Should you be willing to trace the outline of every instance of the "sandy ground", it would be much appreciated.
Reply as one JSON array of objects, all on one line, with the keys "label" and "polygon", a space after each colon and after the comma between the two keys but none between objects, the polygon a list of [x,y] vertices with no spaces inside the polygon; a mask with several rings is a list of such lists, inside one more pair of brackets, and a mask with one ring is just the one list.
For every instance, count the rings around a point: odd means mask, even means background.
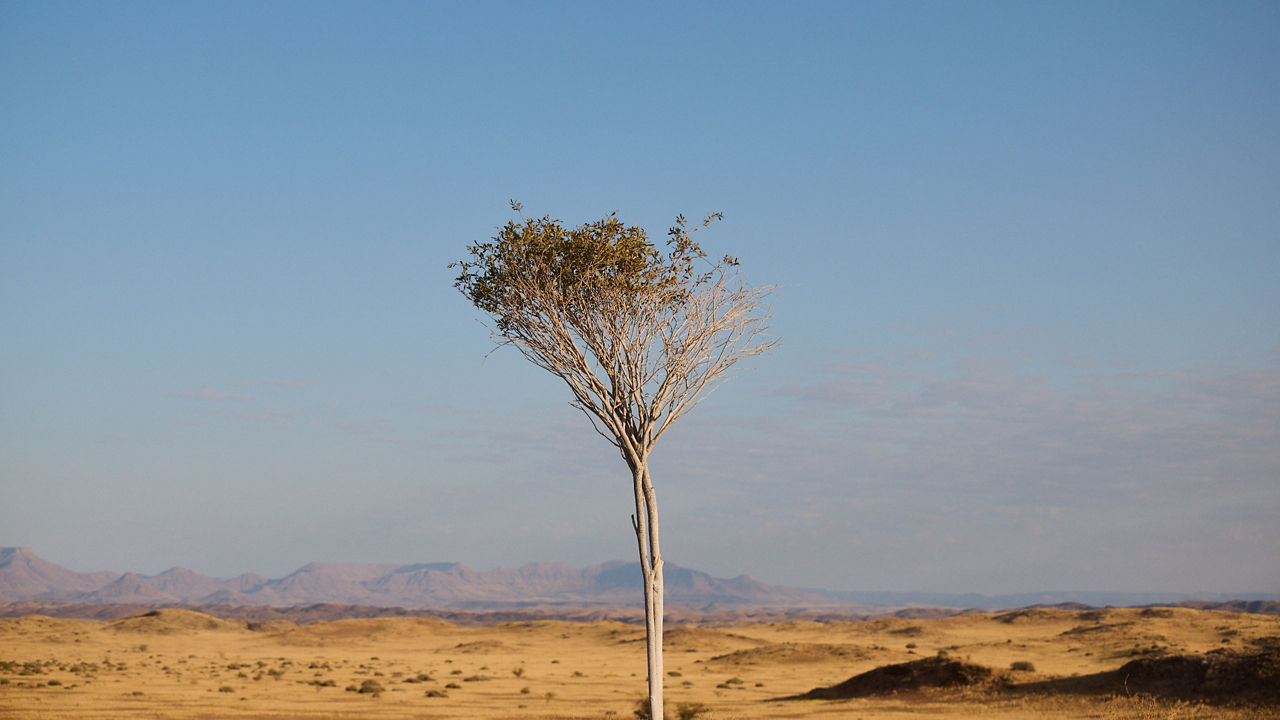
[{"label": "sandy ground", "polygon": [[[250,626],[177,609],[113,621],[60,620],[36,616],[0,620],[0,717],[21,720],[36,718],[308,719],[551,718],[630,718],[645,690],[643,629],[615,622],[545,622],[469,627],[413,618],[347,620],[303,626],[282,622]],[[1036,610],[919,621],[893,619],[841,624],[796,623],[667,629],[666,653],[668,714],[675,718],[682,703],[702,703],[704,720],[742,718],[871,719],[910,718],[1280,718],[1280,708],[1164,700],[1145,695],[1000,692],[985,688],[921,690],[881,697],[840,700],[778,700],[882,666],[940,654],[995,668],[1017,684],[1114,670],[1135,657],[1256,646],[1261,638],[1280,638],[1280,617],[1182,609],[1093,611]],[[1014,663],[1029,663],[1034,670],[1009,670]]]}]

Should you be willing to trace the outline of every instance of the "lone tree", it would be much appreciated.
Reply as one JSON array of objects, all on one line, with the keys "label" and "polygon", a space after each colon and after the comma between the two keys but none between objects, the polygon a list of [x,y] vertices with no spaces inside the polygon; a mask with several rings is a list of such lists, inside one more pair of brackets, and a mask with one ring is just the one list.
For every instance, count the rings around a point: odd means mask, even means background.
[{"label": "lone tree", "polygon": [[737,274],[738,259],[728,256],[713,262],[692,238],[693,231],[723,217],[717,212],[692,229],[681,215],[669,231],[665,250],[650,242],[643,227],[623,225],[614,214],[572,229],[549,217],[525,218],[518,203],[511,201],[520,221],[509,221],[491,240],[467,246],[469,257],[449,266],[461,269],[454,285],[478,308],[492,316],[499,345],[514,345],[530,362],[564,380],[573,395],[572,405],[584,412],[597,432],[618,449],[631,473],[635,505],[631,520],[639,548],[646,613],[649,703],[654,719],[662,716],[663,561],[660,550],[657,500],[649,469],[649,457],[660,437],[727,377],[726,372],[741,359],[767,352],[775,343],[763,335],[768,313],[763,301],[772,288],[748,286]]}]

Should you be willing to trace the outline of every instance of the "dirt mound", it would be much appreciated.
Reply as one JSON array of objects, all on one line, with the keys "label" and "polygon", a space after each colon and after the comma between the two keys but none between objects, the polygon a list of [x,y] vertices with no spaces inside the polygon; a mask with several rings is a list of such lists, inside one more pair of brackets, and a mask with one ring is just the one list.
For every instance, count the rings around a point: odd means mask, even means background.
[{"label": "dirt mound", "polygon": [[494,640],[483,640],[457,644],[452,650],[466,654],[473,653],[483,653],[510,650],[511,648],[500,641]]},{"label": "dirt mound", "polygon": [[204,631],[237,631],[246,629],[246,622],[237,620],[224,620],[193,611],[180,609],[158,609],[107,623],[106,627],[116,632],[122,632],[144,634],[180,634]]},{"label": "dirt mound", "polygon": [[1094,634],[1119,634],[1123,631],[1131,629],[1136,624],[1133,622],[1117,622],[1113,623],[1100,623],[1093,625],[1076,626],[1068,630],[1062,632],[1059,636],[1076,636]]},{"label": "dirt mound", "polygon": [[992,679],[993,671],[987,667],[941,657],[933,657],[909,662],[884,666],[855,676],[837,685],[812,690],[804,694],[783,699],[842,699],[886,695],[925,688],[970,686],[985,683]]},{"label": "dirt mound", "polygon": [[71,625],[73,621],[62,620],[40,615],[32,615],[18,618],[6,618],[0,619],[0,628],[7,632],[12,631],[19,634],[35,631],[43,631],[56,630]]},{"label": "dirt mound", "polygon": [[394,638],[407,638],[433,635],[453,626],[442,621],[413,617],[391,617],[362,619],[340,620],[293,627],[277,634],[276,638],[281,644],[318,646],[331,642],[372,641]]},{"label": "dirt mound", "polygon": [[1145,695],[1182,700],[1217,702],[1252,702],[1274,705],[1280,702],[1280,647],[1264,647],[1247,651],[1220,649],[1204,654],[1173,654],[1135,659],[1114,670],[1087,675],[1057,678],[1007,686],[1007,690],[1014,692],[1124,696]]},{"label": "dirt mound", "polygon": [[1026,608],[996,615],[992,619],[1005,624],[1049,622],[1059,620],[1071,615],[1064,611],[1037,608]]},{"label": "dirt mound", "polygon": [[1165,657],[1136,659],[1124,665],[1115,672],[1127,690],[1180,698],[1239,699],[1259,701],[1280,701],[1280,647],[1265,647],[1257,651],[1216,650],[1204,655],[1174,655]]},{"label": "dirt mound", "polygon": [[870,654],[863,648],[853,645],[846,645],[811,643],[775,643],[759,647],[740,650],[711,658],[708,662],[713,663],[740,665],[779,663],[810,663],[834,660],[855,660],[867,658]]},{"label": "dirt mound", "polygon": [[1280,615],[1280,602],[1274,601],[1251,601],[1235,600],[1223,602],[1211,602],[1191,601],[1180,603],[1179,607],[1207,610],[1216,610],[1230,612],[1275,615]]},{"label": "dirt mound", "polygon": [[58,619],[37,615],[18,618],[0,618],[0,637],[9,636],[41,636],[49,642],[71,641],[73,636],[95,628],[94,624],[86,621]]}]

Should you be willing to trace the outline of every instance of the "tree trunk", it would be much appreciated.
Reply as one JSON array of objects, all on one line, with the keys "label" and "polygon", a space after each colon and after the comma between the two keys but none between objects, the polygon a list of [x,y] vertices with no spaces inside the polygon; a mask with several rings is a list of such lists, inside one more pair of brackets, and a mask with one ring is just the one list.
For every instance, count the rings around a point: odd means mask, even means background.
[{"label": "tree trunk", "polygon": [[664,674],[663,659],[664,581],[663,564],[659,544],[657,499],[651,482],[646,464],[644,471],[644,481],[648,519],[649,542],[651,567],[650,572],[651,579],[648,591],[652,598],[651,620],[647,643],[649,671],[651,720],[664,720],[663,687]]},{"label": "tree trunk", "polygon": [[664,594],[663,562],[660,553],[656,494],[650,478],[645,457],[634,464],[633,471],[636,513],[633,517],[633,525],[636,530],[644,585],[645,601],[649,704],[651,720],[663,720],[663,628]]}]

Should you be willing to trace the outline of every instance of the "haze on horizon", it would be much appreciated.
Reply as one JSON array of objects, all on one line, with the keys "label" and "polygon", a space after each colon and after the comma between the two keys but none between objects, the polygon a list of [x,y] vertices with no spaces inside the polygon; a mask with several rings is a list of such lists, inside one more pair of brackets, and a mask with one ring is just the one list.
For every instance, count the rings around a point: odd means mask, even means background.
[{"label": "haze on horizon", "polygon": [[0,546],[25,546],[70,570],[156,573],[177,565],[222,578],[247,571],[277,578],[310,561],[459,562],[480,570],[550,560],[581,566],[634,556],[628,477],[555,380],[493,345],[445,266],[509,218],[508,198],[576,225],[614,211],[660,240],[676,213],[727,217],[698,238],[710,252],[737,255],[752,282],[778,285],[771,326],[783,346],[743,370],[662,440],[653,463],[667,560],[716,575],[827,589],[1005,593],[1047,590],[1280,592],[1280,101],[1280,7],[1273,3],[661,3],[642,6],[584,3],[39,3],[0,4]]}]

